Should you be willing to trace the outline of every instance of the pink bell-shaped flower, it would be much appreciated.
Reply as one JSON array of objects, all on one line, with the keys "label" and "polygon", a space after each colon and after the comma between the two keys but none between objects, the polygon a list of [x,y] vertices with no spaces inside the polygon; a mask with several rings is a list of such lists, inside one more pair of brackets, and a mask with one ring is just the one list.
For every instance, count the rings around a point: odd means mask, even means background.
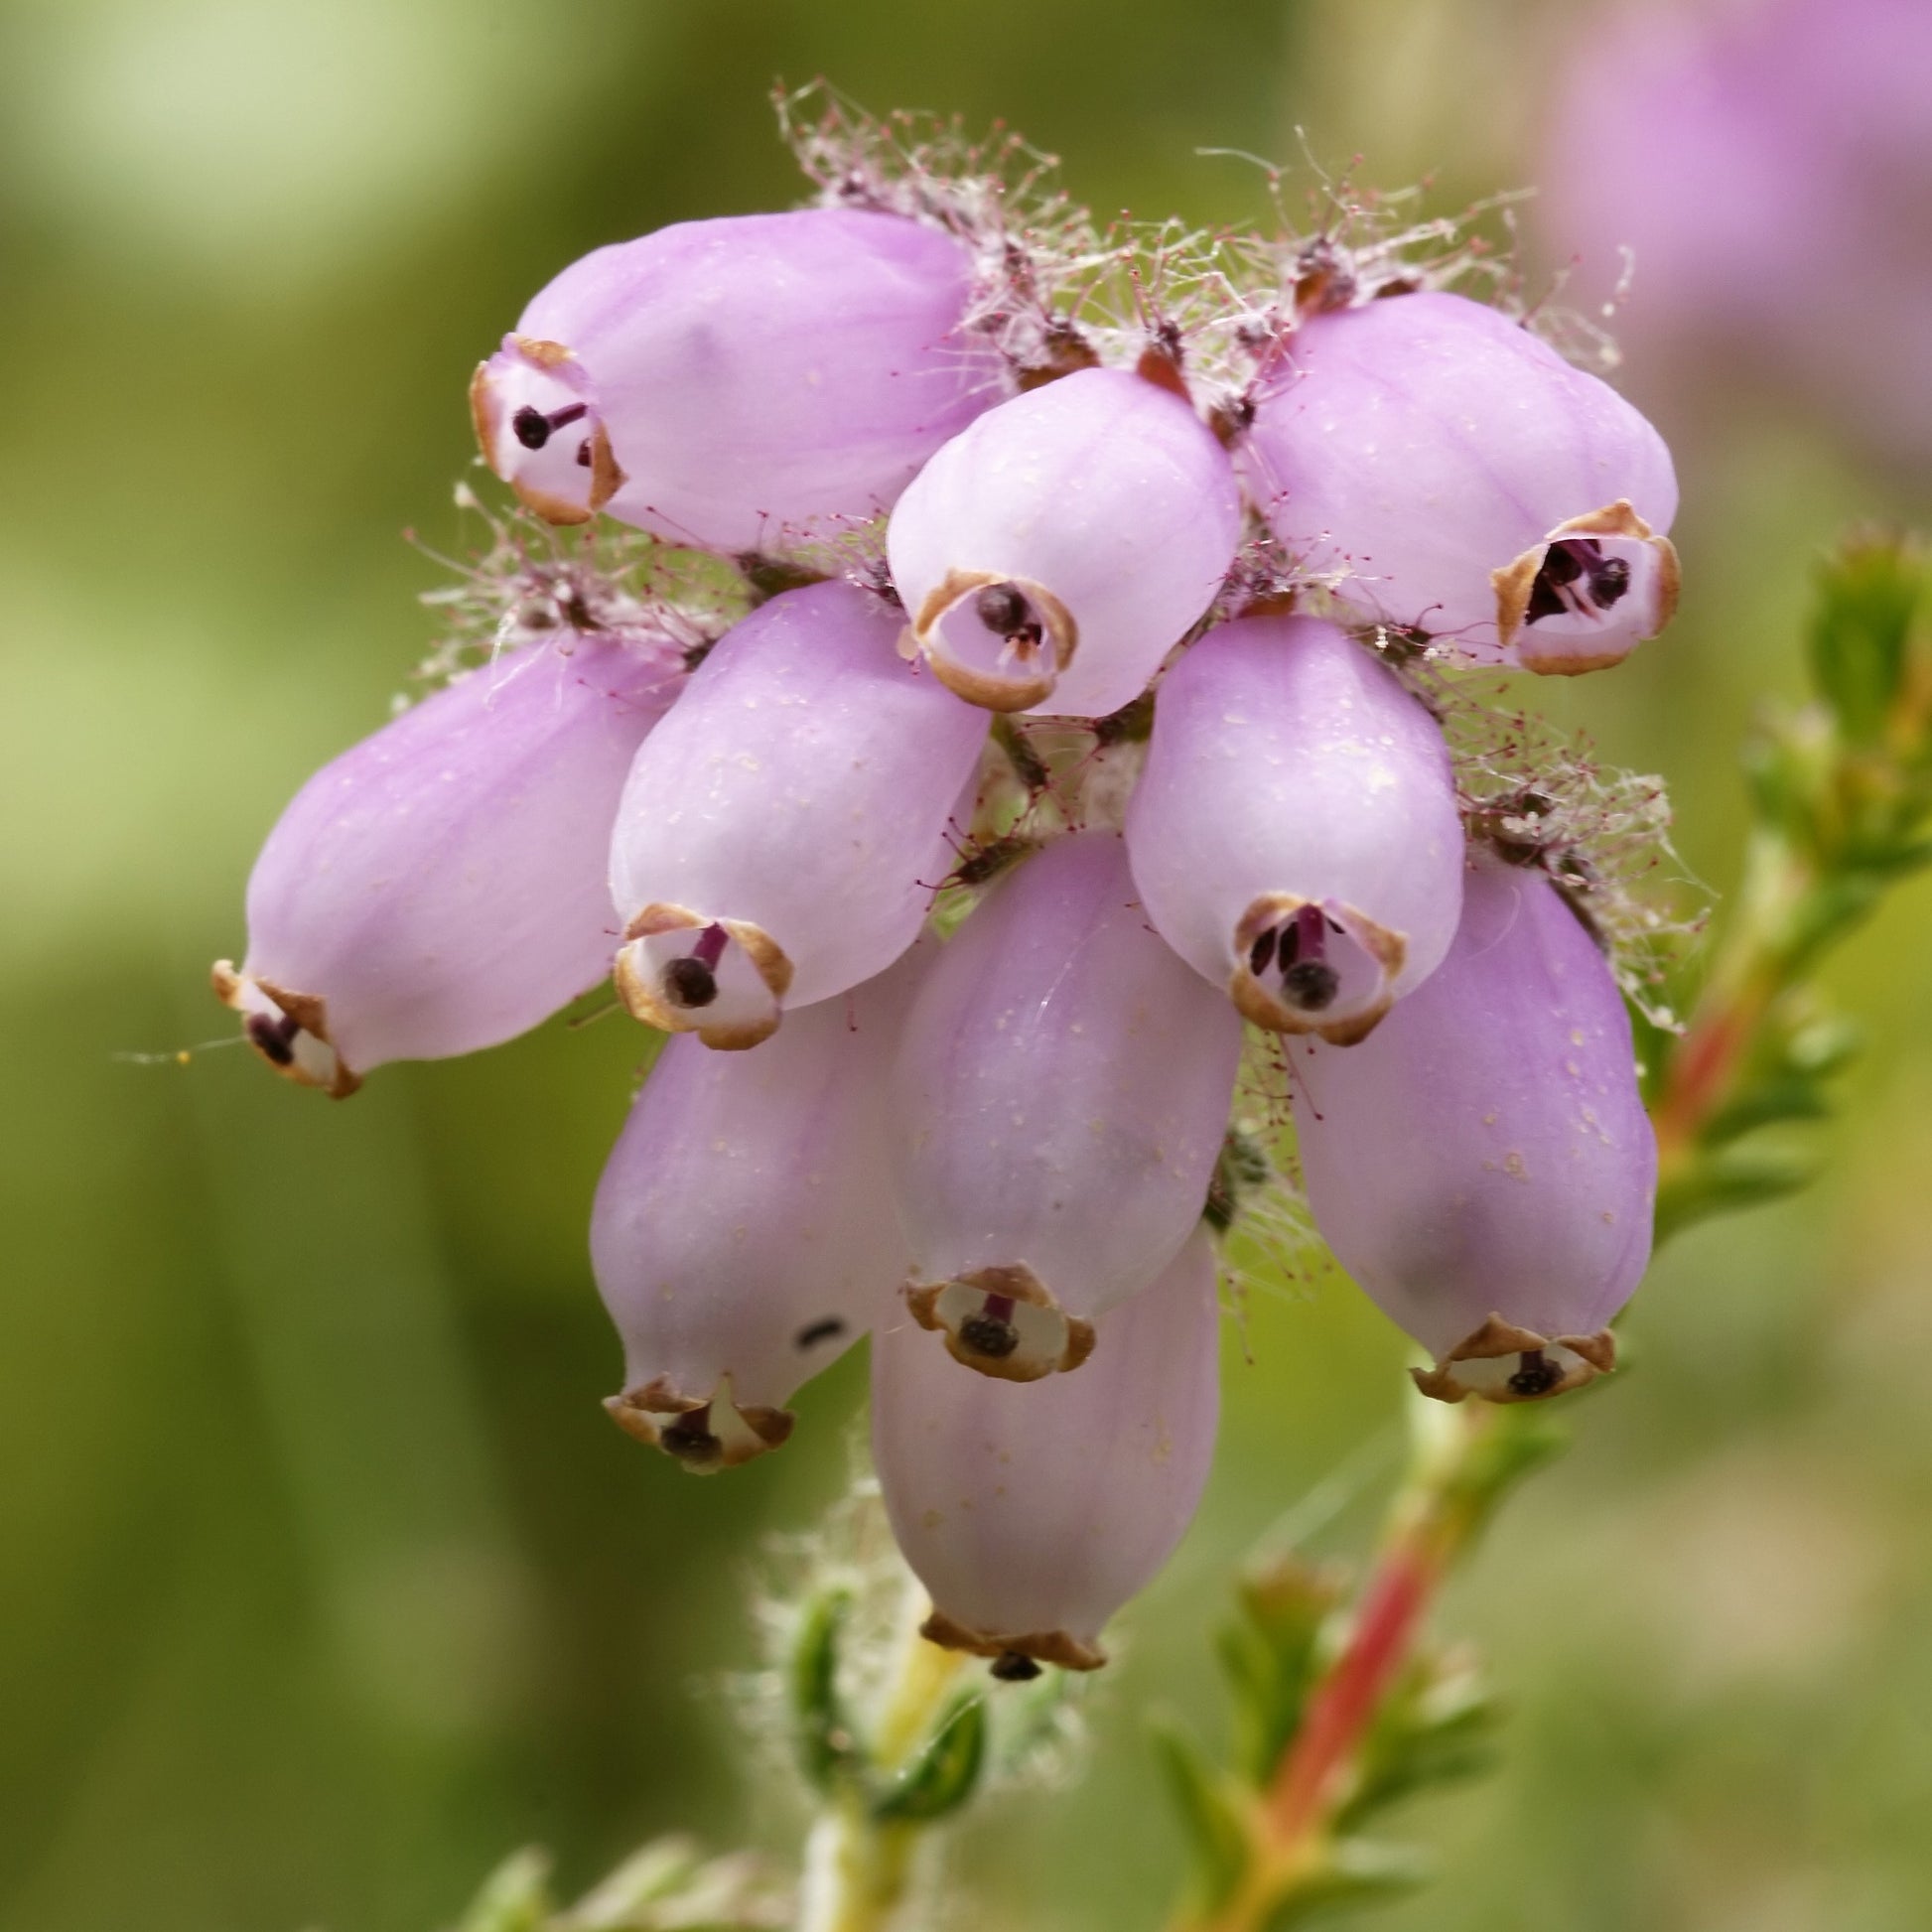
[{"label": "pink bell-shaped flower", "polygon": [[1392,672],[1331,624],[1311,619],[1253,618],[1220,626],[1192,645],[1160,686],[1148,760],[1126,817],[1134,880],[1158,932],[1250,1021],[1278,1033],[1314,1033],[1339,1044],[1363,1038],[1396,1001],[1435,971],[1454,935],[1462,890],[1462,835],[1448,753],[1437,723]]},{"label": "pink bell-shaped flower", "polygon": [[758,1054],[715,1053],[688,1035],[668,1041],[633,1105],[599,1186],[590,1241],[599,1288],[624,1342],[625,1390],[606,1405],[622,1428],[700,1470],[736,1465],[787,1440],[793,1420],[783,1407],[794,1391],[883,1318],[895,1316],[908,1254],[891,1202],[883,1088],[908,998],[935,945],[920,945],[877,981],[798,1015]]},{"label": "pink bell-shaped flower", "polygon": [[909,1014],[892,1084],[896,1174],[914,1264],[907,1305],[959,1360],[991,1376],[1026,1381],[1079,1366],[1093,1345],[1093,1318],[1142,1291],[1167,1264],[1199,1217],[1225,1130],[1243,1038],[1238,1016],[1149,929],[1116,835],[1087,833],[1051,844],[993,891],[936,962]]},{"label": "pink bell-shaped flower", "polygon": [[1081,1374],[1027,1387],[959,1374],[910,1322],[883,1323],[873,1342],[873,1430],[875,1458],[895,1538],[933,1601],[922,1633],[933,1642],[1005,1660],[1031,1659],[1086,1671],[1107,1661],[1098,1641],[1108,1619],[1158,1574],[1191,1520],[1210,1468],[1218,1417],[1218,1308],[1212,1243],[1196,1229],[1152,1285],[1101,1320],[1096,1358]]},{"label": "pink bell-shaped flower", "polygon": [[1293,1051],[1294,1105],[1306,1190],[1319,1231],[1348,1272],[1388,1315],[1439,1358],[1417,1381],[1426,1392],[1454,1402],[1471,1393],[1502,1402],[1559,1394],[1613,1366],[1615,1344],[1606,1324],[1634,1292],[1650,1257],[1657,1163],[1655,1139],[1638,1091],[1630,1025],[1610,969],[1583,924],[1545,878],[1479,857],[1467,878],[1462,920],[1447,961],[1361,1044],[1346,1051],[1310,1044]]},{"label": "pink bell-shaped flower", "polygon": [[483,455],[534,512],[559,524],[585,521],[599,510],[675,542],[733,552],[779,550],[814,524],[873,517],[889,506],[930,454],[1002,394],[998,362],[958,334],[971,287],[971,257],[955,238],[915,220],[864,210],[819,208],[681,223],[596,251],[566,269],[533,298],[502,347],[477,370],[471,398]]},{"label": "pink bell-shaped flower", "polygon": [[223,960],[212,969],[216,994],[243,1016],[248,1039],[267,1061],[292,1078],[343,1096],[383,1061],[457,1056],[518,1035],[608,974],[619,937],[603,876],[611,824],[632,757],[683,683],[681,657],[668,641],[661,650],[582,638],[530,645],[474,671],[407,711],[311,777],[268,836],[247,888],[248,952],[239,970]]},{"label": "pink bell-shaped flower", "polygon": [[1216,595],[1234,558],[1242,529],[1239,492],[1227,455],[1182,396],[1136,373],[1089,368],[1019,396],[981,418],[932,458],[895,510],[888,532],[890,563],[919,649],[953,691],[988,709],[1100,717],[1131,703]]},{"label": "pink bell-shaped flower", "polygon": [[1569,675],[1614,664],[1667,623],[1677,604],[1678,561],[1666,533],[1679,500],[1673,467],[1661,438],[1629,403],[1496,310],[1451,294],[1425,291],[1313,317],[1287,344],[1261,394],[1239,460],[1250,492],[1277,537],[1310,573],[1336,573],[1338,595],[1383,622],[1424,633],[1466,660]]},{"label": "pink bell-shaped flower", "polygon": [[696,1032],[709,1046],[745,1048],[770,1036],[784,1011],[833,997],[885,970],[916,937],[937,886],[955,864],[945,835],[956,810],[968,815],[988,720],[897,653],[897,620],[885,604],[840,580],[782,594],[732,628],[693,674],[678,706],[631,766],[611,840],[611,888],[625,934],[617,967],[618,989],[636,1018],[666,1031]]}]

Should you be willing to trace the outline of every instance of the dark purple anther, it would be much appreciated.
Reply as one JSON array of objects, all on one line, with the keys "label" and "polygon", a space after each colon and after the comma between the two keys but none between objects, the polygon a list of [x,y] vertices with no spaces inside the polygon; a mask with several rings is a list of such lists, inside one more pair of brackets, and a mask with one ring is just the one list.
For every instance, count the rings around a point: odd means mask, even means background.
[{"label": "dark purple anther", "polygon": [[703,1008],[713,1003],[718,995],[716,968],[723,955],[728,936],[722,925],[714,923],[701,930],[690,954],[670,961],[663,972],[666,994],[676,1006],[688,1009]]},{"label": "dark purple anther", "polygon": [[1508,1392],[1521,1397],[1532,1398],[1549,1393],[1564,1378],[1564,1369],[1550,1360],[1542,1348],[1533,1348],[1520,1351],[1518,1370],[1507,1379]]},{"label": "dark purple anther", "polygon": [[707,1462],[719,1455],[723,1446],[710,1427],[710,1404],[681,1415],[660,1432],[660,1446],[668,1453],[681,1460],[696,1462]]},{"label": "dark purple anther", "polygon": [[995,1359],[1003,1359],[1016,1351],[1020,1337],[1012,1320],[1015,1305],[1013,1298],[990,1294],[985,1297],[981,1311],[963,1321],[959,1333],[961,1343],[973,1352]]},{"label": "dark purple anther", "polygon": [[1627,592],[1630,586],[1631,573],[1628,562],[1620,558],[1605,559],[1592,573],[1590,580],[1590,593],[1599,610],[1606,610],[1614,606]]},{"label": "dark purple anther", "polygon": [[563,407],[547,415],[528,405],[518,408],[512,419],[512,428],[518,442],[525,449],[536,451],[543,449],[555,431],[581,419],[588,414],[588,406],[580,402]]},{"label": "dark purple anther", "polygon": [[293,1041],[299,1030],[297,1022],[285,1015],[275,1019],[260,1013],[249,1016],[245,1024],[245,1033],[250,1042],[276,1067],[288,1067],[294,1063]]},{"label": "dark purple anther", "polygon": [[1249,970],[1257,978],[1268,969],[1275,956],[1278,939],[1277,928],[1271,927],[1260,934],[1254,942],[1249,955]]},{"label": "dark purple anther", "polygon": [[1551,543],[1533,584],[1524,617],[1527,623],[1571,612],[1599,617],[1615,606],[1630,590],[1631,570],[1628,561],[1620,557],[1604,557],[1599,541],[1587,538],[1570,538]]}]

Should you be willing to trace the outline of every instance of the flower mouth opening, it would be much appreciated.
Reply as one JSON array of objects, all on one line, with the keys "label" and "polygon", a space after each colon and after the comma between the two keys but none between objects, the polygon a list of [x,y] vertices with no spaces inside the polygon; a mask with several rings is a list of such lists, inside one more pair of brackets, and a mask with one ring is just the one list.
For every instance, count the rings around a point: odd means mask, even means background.
[{"label": "flower mouth opening", "polygon": [[557,344],[510,336],[497,355],[478,366],[470,397],[479,444],[486,462],[533,513],[556,525],[588,522],[625,482],[605,427],[584,393],[588,380],[569,349]]},{"label": "flower mouth opening", "polygon": [[1680,573],[1674,546],[1639,517],[1626,499],[1620,501],[1560,524],[1538,544],[1493,574],[1498,637],[1505,649],[1513,644],[1524,667],[1542,674],[1573,675],[1618,663],[1641,641],[1658,633],[1676,611]]},{"label": "flower mouth opening", "polygon": [[1041,1664],[1085,1672],[1102,1668],[1108,1660],[1105,1651],[1096,1643],[1077,1637],[1065,1630],[1019,1632],[993,1632],[978,1630],[935,1607],[920,1626],[921,1637],[942,1647],[993,1659],[992,1675],[1004,1681],[1026,1681],[1038,1676]]},{"label": "flower mouth opening", "polygon": [[953,570],[923,602],[912,623],[913,640],[942,683],[964,700],[998,712],[1027,711],[1045,702],[1074,657],[1078,631],[1068,610],[1046,588],[1030,579],[1002,577],[990,572]]},{"label": "flower mouth opening", "polygon": [[1339,1046],[1365,1038],[1393,1003],[1393,984],[1406,955],[1406,941],[1341,900],[1308,900],[1276,893],[1253,900],[1232,934],[1235,962],[1229,981],[1229,995],[1244,1018],[1275,1033],[1315,1035]]},{"label": "flower mouth opening", "polygon": [[791,961],[760,927],[743,921],[710,918],[681,906],[653,902],[632,919],[617,957],[615,977],[619,994],[633,1018],[669,1033],[696,1033],[706,1045],[728,1050],[753,1047],[776,1032],[782,1017],[782,1001],[792,979]]},{"label": "flower mouth opening", "polygon": [[1585,1385],[1615,1368],[1615,1336],[1606,1328],[1589,1335],[1543,1336],[1492,1313],[1477,1330],[1456,1344],[1432,1368],[1411,1370],[1418,1388],[1426,1395],[1454,1404],[1471,1397],[1498,1405],[1549,1399]]},{"label": "flower mouth opening", "polygon": [[346,1097],[360,1088],[361,1076],[349,1068],[329,1037],[326,1003],[321,997],[292,991],[237,970],[230,961],[220,960],[211,969],[210,980],[217,998],[242,1017],[244,1037],[259,1056],[277,1072],[296,1083],[316,1088],[335,1098]]},{"label": "flower mouth opening", "polygon": [[979,1269],[942,1282],[909,1284],[905,1291],[908,1308],[918,1324],[943,1335],[948,1352],[963,1365],[999,1379],[1026,1382],[1077,1368],[1091,1352],[1095,1340],[1092,1323],[1064,1312],[1030,1268],[1020,1265]]},{"label": "flower mouth opening", "polygon": [[606,1399],[604,1407],[623,1433],[667,1454],[693,1473],[706,1474],[741,1465],[787,1442],[796,1420],[790,1411],[762,1405],[740,1405],[733,1395],[730,1374],[726,1374],[709,1397],[689,1397],[677,1392],[664,1376]]}]

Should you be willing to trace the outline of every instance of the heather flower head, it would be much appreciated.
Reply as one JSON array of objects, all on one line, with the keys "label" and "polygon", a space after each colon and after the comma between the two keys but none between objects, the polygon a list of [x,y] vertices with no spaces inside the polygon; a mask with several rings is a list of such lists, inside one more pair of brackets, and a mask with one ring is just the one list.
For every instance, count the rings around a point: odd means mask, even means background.
[{"label": "heather flower head", "polygon": [[783,1406],[796,1388],[896,1311],[907,1253],[894,1216],[877,1212],[876,1187],[886,1161],[884,1086],[904,1009],[931,948],[921,947],[845,1001],[827,1001],[793,1017],[778,1036],[755,1053],[718,1053],[691,1036],[670,1039],[634,1103],[599,1187],[590,1234],[596,1281],[623,1341],[625,1388],[606,1405],[621,1427],[698,1470],[733,1466],[784,1441],[793,1423]]},{"label": "heather flower head", "polygon": [[1130,371],[1088,368],[1023,394],[986,415],[935,455],[892,514],[889,559],[919,649],[947,686],[989,710],[1105,715],[1139,697],[1167,653],[1207,609],[1234,559],[1241,527],[1239,492],[1225,453],[1182,395]]},{"label": "heather flower head", "polygon": [[1106,1662],[1099,1638],[1107,1619],[1152,1579],[1185,1531],[1206,1480],[1218,1422],[1218,1305],[1214,1253],[1205,1232],[1194,1232],[1150,1286],[1100,1320],[1094,1358],[1080,1373],[1030,1386],[963,1374],[904,1317],[881,1325],[873,1356],[873,1451],[896,1536],[933,1602],[923,1633],[934,1642],[998,1659],[1029,1658],[1085,1671]]},{"label": "heather flower head", "polygon": [[923,223],[864,210],[812,209],[684,223],[598,250],[568,268],[533,298],[499,350],[478,369],[471,396],[483,455],[534,512],[553,522],[579,523],[602,511],[674,542],[732,551],[782,549],[808,526],[843,518],[868,519],[890,504],[930,453],[999,395],[999,365],[958,338],[971,264],[960,244]]},{"label": "heather flower head", "polygon": [[1216,1239],[1273,1223],[1285,1194],[1269,1122],[1229,1121],[1245,1047],[1289,1084],[1313,1217],[1359,1283],[1438,1356],[1433,1393],[1553,1394],[1609,1361],[1607,1328],[1647,1256],[1654,1167],[1617,981],[1591,933],[1633,950],[1642,853],[1662,849],[1663,806],[1596,811],[1568,751],[1499,727],[1461,660],[1570,671],[1613,662],[1666,621],[1675,589],[1670,459],[1637,414],[1501,313],[1447,290],[1477,258],[1456,230],[1423,223],[1201,238],[1169,224],[1101,233],[1019,145],[923,144],[834,112],[799,136],[821,207],[674,226],[564,267],[478,375],[473,399],[487,460],[521,498],[460,590],[439,667],[487,660],[314,778],[269,840],[249,891],[249,955],[219,981],[264,1056],[335,1092],[383,1059],[459,1052],[509,1036],[608,974],[631,1015],[667,1035],[598,1187],[591,1255],[625,1355],[617,1420],[694,1468],[731,1467],[785,1440],[800,1383],[870,1332],[879,1469],[897,1535],[932,1596],[929,1635],[995,1659],[1001,1675],[1102,1662],[1101,1626],[1165,1560],[1200,1494],[1215,1432]]},{"label": "heather flower head", "polygon": [[694,1031],[712,1046],[750,1047],[776,1030],[783,1010],[832,997],[884,970],[913,941],[951,858],[945,835],[956,812],[970,819],[986,717],[899,657],[896,614],[851,584],[832,582],[781,594],[730,631],[707,655],[662,732],[641,746],[624,786],[611,841],[611,888],[625,942],[617,956],[618,988],[635,1017],[669,1032]]},{"label": "heather flower head", "polygon": [[1615,1345],[1607,1325],[1635,1289],[1649,1258],[1657,1168],[1656,1141],[1639,1096],[1631,1029],[1613,977],[1594,940],[1553,886],[1532,870],[1481,854],[1471,863],[1456,939],[1443,965],[1359,1047],[1301,1046],[1291,1062],[1300,1155],[1309,1200],[1321,1235],[1357,1283],[1438,1360],[1418,1381],[1433,1396],[1524,1400],[1560,1393],[1612,1366]]},{"label": "heather flower head", "polygon": [[642,646],[576,636],[527,646],[472,671],[409,710],[309,779],[268,838],[247,886],[248,949],[239,970],[223,960],[214,969],[215,991],[242,1016],[248,1041],[289,1078],[345,1096],[381,1062],[465,1054],[518,1035],[607,975],[616,928],[603,879],[609,829],[632,755],[675,698],[684,671],[680,653],[663,637]]},{"label": "heather flower head", "polygon": [[943,952],[909,1012],[891,1089],[897,1192],[914,1264],[907,1304],[959,1361],[990,1376],[1028,1381],[1080,1366],[1094,1345],[1094,1318],[1144,1290],[1179,1247],[1200,1215],[1228,1114],[1242,1044],[1238,1017],[1146,924],[1118,835],[1093,832],[1055,842],[1001,882]]},{"label": "heather flower head", "polygon": [[1449,947],[1460,905],[1462,838],[1448,751],[1437,724],[1394,674],[1332,624],[1310,619],[1251,618],[1212,630],[1184,655],[1162,686],[1145,771],[1128,811],[1127,836],[1134,877],[1156,929],[1248,1020],[1275,1033],[1313,1033],[1343,1044],[1364,1037],[1401,995],[1428,979]]},{"label": "heather flower head", "polygon": [[1311,574],[1331,574],[1337,597],[1390,625],[1437,640],[1449,656],[1567,675],[1613,665],[1668,622],[1677,601],[1678,563],[1666,534],[1677,509],[1677,489],[1669,454],[1654,429],[1606,384],[1570,364],[1508,316],[1455,294],[1426,291],[1316,315],[1295,332],[1267,372],[1241,456],[1245,481],[1275,535]]}]

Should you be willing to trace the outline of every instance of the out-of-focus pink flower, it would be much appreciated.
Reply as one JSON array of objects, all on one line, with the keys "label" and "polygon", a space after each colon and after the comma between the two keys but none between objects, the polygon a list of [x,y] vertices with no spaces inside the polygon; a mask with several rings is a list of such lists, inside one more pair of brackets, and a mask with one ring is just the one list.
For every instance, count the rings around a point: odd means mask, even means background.
[{"label": "out-of-focus pink flower", "polygon": [[1700,391],[1745,367],[1778,388],[1799,388],[1858,438],[1906,463],[1932,464],[1932,30],[1926,0],[1761,0],[1748,4],[1669,4],[1583,14],[1568,70],[1553,90],[1538,222],[1551,249],[1580,260],[1567,300],[1601,301],[1619,280],[1627,247],[1635,274],[1612,326],[1638,376]]}]

